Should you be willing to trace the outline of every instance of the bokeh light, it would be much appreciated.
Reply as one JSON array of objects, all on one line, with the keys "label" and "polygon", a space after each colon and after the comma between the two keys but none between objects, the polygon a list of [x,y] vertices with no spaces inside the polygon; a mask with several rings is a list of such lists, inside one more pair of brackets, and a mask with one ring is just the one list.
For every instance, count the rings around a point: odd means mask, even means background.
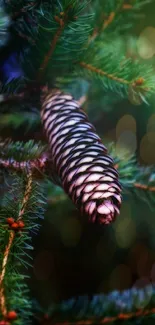
[{"label": "bokeh light", "polygon": [[131,131],[127,130],[123,132],[122,132],[117,141],[116,146],[116,152],[119,152],[122,148],[126,148],[130,154],[134,154],[136,150],[137,146],[137,139],[136,134]]},{"label": "bokeh light", "polygon": [[151,144],[155,144],[155,132],[148,132],[147,135],[148,140]]},{"label": "bokeh light", "polygon": [[142,31],[137,41],[137,49],[139,56],[143,59],[148,59],[152,57],[155,53],[155,28],[151,26],[148,26]]},{"label": "bokeh light", "polygon": [[152,114],[148,120],[147,127],[147,132],[155,132],[155,114]]},{"label": "bokeh light", "polygon": [[147,127],[147,134],[146,132],[148,140],[148,141],[154,144],[155,144],[155,114],[152,114],[148,120]]},{"label": "bokeh light", "polygon": [[145,134],[142,139],[140,145],[140,155],[144,163],[153,164],[155,163],[155,152],[154,148],[155,144],[154,141],[150,141],[150,139],[152,135]]},{"label": "bokeh light", "polygon": [[135,239],[136,235],[136,227],[135,223],[132,219],[131,216],[131,212],[130,205],[126,203],[127,204],[123,204],[121,211],[121,215],[119,219],[118,217],[117,219],[113,226],[114,228],[116,241],[118,246],[121,248],[127,248],[131,246]]},{"label": "bokeh light", "polygon": [[136,230],[134,222],[131,219],[127,218],[123,220],[122,223],[118,224],[115,231],[115,235],[118,246],[122,248],[126,248],[130,247],[134,240],[135,240],[136,234]]},{"label": "bokeh light", "polygon": [[116,135],[117,139],[124,131],[130,131],[134,133],[136,133],[136,122],[135,118],[132,115],[126,114],[122,116],[119,120],[116,126]]}]

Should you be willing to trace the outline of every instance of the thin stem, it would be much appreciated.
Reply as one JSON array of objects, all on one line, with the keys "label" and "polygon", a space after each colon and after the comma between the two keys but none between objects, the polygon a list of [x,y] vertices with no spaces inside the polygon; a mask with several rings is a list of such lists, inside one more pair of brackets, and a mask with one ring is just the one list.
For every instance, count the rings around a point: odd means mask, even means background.
[{"label": "thin stem", "polygon": [[18,215],[17,221],[18,219],[18,221],[21,220],[25,211],[26,206],[30,196],[32,187],[32,172],[30,169],[29,172],[27,176],[28,181],[27,182],[25,193],[23,199],[22,205]]},{"label": "thin stem", "polygon": [[7,244],[5,249],[4,256],[2,264],[2,270],[0,276],[0,306],[2,314],[4,317],[7,315],[6,298],[5,300],[4,288],[3,283],[6,272],[6,269],[9,255],[13,241],[15,236],[15,232],[14,231],[10,231],[9,235],[8,244]]},{"label": "thin stem", "polygon": [[[2,263],[2,270],[0,276],[0,307],[3,317],[5,318],[7,314],[7,310],[5,293],[4,282],[8,260],[13,242],[15,237],[15,231],[11,230],[9,233],[9,236],[8,243],[5,248],[4,255]],[[20,211],[19,212],[17,219],[18,221],[21,220],[25,211],[26,206],[29,199],[32,187],[32,171],[30,170],[27,176],[27,183],[23,199]]]},{"label": "thin stem", "polygon": [[[103,70],[95,67],[92,65],[82,61],[82,62],[79,63],[80,66],[86,69],[96,73],[99,75],[105,76],[106,77],[117,82],[128,85],[129,86],[131,85],[135,90],[137,86],[137,89],[145,91],[150,91],[150,88],[146,87],[143,87],[142,85],[144,82],[144,80],[143,78],[139,78],[135,80],[129,81],[125,79],[121,78],[118,77],[113,74],[110,74]],[[143,82],[140,83],[140,80],[143,80]],[[141,86],[140,88],[138,87]]]},{"label": "thin stem", "polygon": [[21,162],[11,159],[4,159],[0,158],[0,166],[4,168],[16,170],[18,172],[25,170],[30,170],[34,172],[34,173],[38,171],[40,176],[40,173],[46,169],[46,165],[48,160],[48,154],[46,153],[44,153],[40,158],[32,160],[24,161],[19,161]]},{"label": "thin stem", "polygon": [[108,324],[117,321],[122,321],[134,318],[137,318],[150,315],[153,314],[155,314],[155,308],[151,308],[153,309],[146,309],[148,310],[141,309],[135,312],[127,313],[121,313],[113,317],[105,317],[101,319],[98,319],[96,323],[96,319],[79,320],[71,321],[66,321],[62,322],[60,321],[56,323],[53,324],[56,325],[93,325],[97,324],[99,325],[104,324]]},{"label": "thin stem", "polygon": [[59,26],[51,43],[50,48],[48,52],[44,58],[44,59],[40,67],[38,76],[37,77],[37,81],[40,81],[42,78],[44,72],[47,66],[49,61],[51,58],[56,47],[56,46],[61,34],[63,31],[64,30],[67,17],[67,15],[68,11],[65,13],[63,13],[63,17],[59,18],[58,16],[55,16],[55,19]]},{"label": "thin stem", "polygon": [[43,72],[44,72],[51,57],[54,51],[59,38],[63,30],[64,26],[65,25],[61,26],[60,26],[57,31],[54,37],[49,50],[44,59],[42,64],[41,65],[39,75],[37,79],[40,80],[42,76]]},{"label": "thin stem", "polygon": [[79,64],[84,68],[91,71],[103,76],[105,76],[110,79],[117,81],[124,84],[128,84],[129,86],[130,82],[122,78],[117,77],[112,74],[109,74],[103,70],[100,69],[95,67],[90,64],[88,64],[84,62],[80,62]]},{"label": "thin stem", "polygon": [[85,95],[81,96],[78,100],[78,102],[79,106],[80,106],[84,105],[87,100],[87,96]]},{"label": "thin stem", "polygon": [[134,187],[144,190],[147,190],[153,192],[155,191],[155,187],[148,186],[140,183],[134,183]]},{"label": "thin stem", "polygon": [[101,29],[102,31],[106,29],[113,21],[116,16],[116,14],[120,12],[122,8],[124,0],[120,0],[117,6],[115,11],[110,13],[110,14],[106,20],[105,20]]},{"label": "thin stem", "polygon": [[[111,12],[107,18],[105,19],[104,20],[104,21],[101,28],[100,29],[95,26],[94,30],[93,31],[92,35],[89,40],[89,42],[94,39],[102,32],[113,22],[116,17],[116,15],[120,12],[130,10],[133,8],[133,5],[124,3],[123,2],[122,0],[118,4],[115,11]],[[103,21],[103,17],[102,18],[101,16],[101,21]],[[102,17],[103,15],[103,13],[102,12]]]}]

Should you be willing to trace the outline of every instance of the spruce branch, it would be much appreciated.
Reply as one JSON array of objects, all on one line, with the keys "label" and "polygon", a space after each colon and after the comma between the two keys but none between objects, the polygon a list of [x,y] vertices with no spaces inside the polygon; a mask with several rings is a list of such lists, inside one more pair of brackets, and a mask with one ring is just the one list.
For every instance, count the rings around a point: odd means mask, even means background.
[{"label": "spruce branch", "polygon": [[31,192],[32,188],[32,172],[30,169],[27,175],[27,183],[23,199],[22,203],[18,216],[17,221],[20,221],[18,220],[22,219],[24,212],[25,212],[26,206],[30,197]]},{"label": "spruce branch", "polygon": [[[1,272],[0,277],[0,303],[1,310],[2,316],[5,318],[3,319],[8,318],[8,312],[6,304],[5,289],[4,279],[6,274],[6,270],[9,256],[11,253],[13,242],[16,234],[14,229],[9,232],[9,236],[8,243],[5,248],[3,257],[2,262]],[[30,171],[27,176],[27,183],[24,194],[22,203],[16,221],[16,225],[21,220],[25,212],[26,206],[30,196],[32,187],[32,175],[31,171]]]},{"label": "spruce branch", "polygon": [[[41,3],[37,12],[38,14],[38,29],[35,46],[32,46],[30,52],[24,57],[23,64],[24,70],[28,76],[33,74],[33,79],[41,80],[42,77],[51,82],[51,74],[53,81],[55,78],[56,69],[61,68],[61,73],[66,73],[66,71],[71,71],[71,64],[74,69],[75,62],[83,52],[83,50],[86,46],[86,43],[92,29],[91,24],[93,15],[84,13],[89,1],[85,0],[81,2],[77,1],[63,0],[61,2],[57,2],[55,6],[50,3]],[[30,69],[29,62],[31,62],[31,72]],[[48,72],[46,68],[48,64]]]},{"label": "spruce branch", "polygon": [[22,265],[27,268],[31,264],[27,261],[30,257],[26,250],[30,250],[33,249],[30,243],[31,238],[29,234],[30,230],[34,232],[39,228],[35,219],[43,214],[44,210],[42,207],[45,201],[38,184],[33,180],[33,175],[31,170],[29,170],[26,177],[26,184],[25,181],[25,177],[19,178],[15,174],[15,182],[11,185],[11,189],[2,201],[2,206],[0,212],[1,217],[0,234],[0,242],[1,246],[0,259],[0,264],[1,268],[0,279],[1,288],[0,295],[0,313],[3,320],[7,322],[13,321],[17,325],[22,325],[24,320],[28,325],[32,318],[31,303],[28,297],[29,291],[25,282],[27,277],[22,274]]},{"label": "spruce branch", "polygon": [[57,23],[58,23],[58,27],[56,32],[55,33],[54,37],[50,45],[50,48],[48,52],[44,58],[44,59],[40,67],[38,77],[36,78],[38,82],[39,81],[40,81],[45,70],[47,66],[49,61],[51,58],[56,46],[60,36],[63,31],[64,28],[67,20],[67,16],[69,8],[65,11],[67,12],[61,12],[60,14],[60,18],[59,16],[55,16],[54,18]]},{"label": "spruce branch", "polygon": [[[58,1],[34,1],[12,0],[5,1],[6,13],[12,21],[11,31],[16,35],[15,40],[21,39],[24,50],[24,56],[20,63],[25,72],[25,83],[30,84],[29,76],[34,80],[37,75],[37,82],[55,81],[55,76],[63,75],[72,76],[72,69],[74,76],[81,74],[84,78],[99,80],[103,85],[105,89],[116,91],[121,95],[137,94],[139,98],[145,101],[155,89],[155,79],[152,67],[148,65],[144,65],[137,61],[133,62],[124,56],[121,48],[115,48],[114,38],[126,24],[126,29],[132,26],[132,22],[126,23],[127,18],[131,17],[135,18],[140,7],[150,1],[133,0],[131,4],[121,0],[108,0],[106,4],[101,1],[62,0]],[[15,171],[16,182],[11,185],[11,189],[5,199],[1,200],[0,214],[2,218],[0,226],[0,243],[2,254],[0,251],[0,316],[4,319],[0,323],[7,324],[14,319],[16,325],[28,324],[32,319],[32,312],[28,289],[26,283],[26,276],[22,274],[21,266],[27,267],[31,265],[27,250],[33,249],[30,243],[31,238],[30,231],[38,231],[36,220],[44,212],[42,206],[45,200],[38,185],[35,181],[37,171],[42,176],[47,175],[49,179],[51,172],[54,180],[58,183],[56,172],[53,168],[50,155],[45,146],[41,143],[30,142],[26,143],[18,142],[5,142],[5,146],[0,144],[0,167],[7,170],[10,177],[10,170]],[[155,288],[152,286],[152,296],[148,305],[144,307],[146,298],[151,294],[149,290],[130,290],[124,294],[116,292],[106,296],[96,296],[91,300],[83,298],[73,299],[58,306],[52,305],[48,312],[47,322],[59,325],[73,325],[108,324],[114,322],[134,321],[139,324],[149,316],[155,317],[154,301],[155,297]],[[148,168],[139,166],[134,156],[129,157],[119,156],[118,152],[112,151],[115,163],[115,168],[119,169],[120,179],[124,192],[135,194],[153,206],[155,199],[155,176],[154,165]],[[28,91],[18,93],[22,86],[22,78],[19,79],[19,87],[7,84],[6,89],[7,95],[1,95],[1,111],[5,103],[14,112],[12,104],[20,103],[28,97],[34,100]],[[92,24],[93,15],[84,13],[89,10],[94,3],[100,4],[104,18],[97,22],[98,14],[96,9],[95,19]],[[0,121],[0,125],[17,125],[16,116],[6,114]],[[1,36],[5,35],[6,42],[9,24],[6,20],[0,31]],[[27,116],[23,109],[23,115],[18,122],[18,126],[31,119],[32,115]],[[87,97],[80,97],[79,104],[83,103]],[[95,33],[90,37],[95,23]],[[112,38],[110,34],[111,29],[115,30]],[[12,96],[10,90],[12,86],[13,92]],[[16,177],[18,171],[20,178]],[[134,307],[138,304],[138,310]]]},{"label": "spruce branch", "polygon": [[49,155],[45,150],[46,146],[39,143],[38,144],[31,140],[26,143],[18,142],[12,142],[11,139],[8,143],[5,141],[0,143],[1,151],[0,165],[2,169],[11,170],[22,173],[31,170],[35,179],[40,178],[42,178],[44,173],[46,172],[47,167],[46,165],[50,162],[47,162]]},{"label": "spruce branch", "polygon": [[106,2],[105,1],[104,5],[102,0],[97,0],[92,3],[92,9],[95,13],[95,15],[93,23],[93,32],[91,38],[92,39],[96,38],[99,35],[110,34],[111,32],[117,34],[120,32],[128,31],[133,25],[140,16],[141,18],[141,14],[140,10],[146,5],[152,2],[152,0],[148,0],[144,1],[138,0],[130,1],[126,2],[125,0],[114,0]]},{"label": "spruce branch", "polygon": [[[118,323],[120,324],[122,323],[131,324],[130,321],[134,324],[146,324],[145,322],[149,321],[151,316],[154,320],[155,314],[154,302],[155,296],[155,287],[150,285],[149,285],[141,289],[134,287],[131,289],[125,290],[121,292],[117,291],[114,291],[106,295],[105,294],[95,295],[91,298],[84,296],[79,297],[70,299],[59,304],[53,304],[46,310],[40,310],[40,313],[44,315],[42,319],[39,324],[68,325],[89,325]],[[147,304],[145,299],[150,298]]]},{"label": "spruce branch", "polygon": [[41,175],[42,170],[45,170],[45,164],[47,160],[47,156],[45,155],[44,155],[40,158],[35,160],[29,161],[23,161],[19,162],[12,159],[4,160],[5,159],[0,159],[0,166],[3,168],[15,170],[17,172],[23,172],[23,170],[29,170],[29,169],[35,173],[36,173],[36,169],[38,172],[40,171],[39,175],[40,173]]},{"label": "spruce branch", "polygon": [[6,317],[7,313],[6,301],[5,296],[3,283],[6,271],[6,267],[8,259],[8,258],[13,241],[15,236],[15,232],[14,231],[10,231],[8,242],[8,244],[6,246],[4,253],[4,257],[2,263],[2,268],[0,276],[0,302],[1,312],[4,318]]},{"label": "spruce branch", "polygon": [[52,158],[49,150],[48,149],[47,145],[43,144],[40,142],[36,143],[35,141],[31,140],[27,142],[13,142],[11,139],[1,140],[0,145],[1,152],[0,153],[0,167],[8,172],[12,170],[20,175],[27,173],[30,169],[33,174],[33,179],[38,180],[47,178],[55,184],[60,185],[60,182],[52,162]]},{"label": "spruce branch", "polygon": [[91,71],[96,73],[97,74],[102,76],[106,76],[108,78],[121,83],[124,84],[129,84],[129,81],[125,80],[126,79],[120,78],[118,77],[113,74],[109,74],[105,71],[95,67],[91,65],[84,62],[80,62],[80,66]]},{"label": "spruce branch", "polygon": [[148,191],[153,192],[155,191],[155,186],[152,187],[150,186],[139,183],[134,183],[134,186],[137,188]]},{"label": "spruce branch", "polygon": [[101,29],[103,31],[111,24],[117,14],[123,7],[124,0],[119,0],[116,6],[116,7],[115,11],[112,11],[108,17],[104,22]]},{"label": "spruce branch", "polygon": [[133,94],[137,94],[142,101],[147,102],[147,98],[153,93],[155,89],[154,85],[155,83],[155,79],[152,66],[145,63],[142,63],[137,60],[135,61],[131,60],[131,58],[126,58],[125,54],[122,53],[122,43],[118,39],[111,42],[105,39],[103,47],[103,42],[100,38],[100,40],[94,40],[90,42],[86,51],[83,57],[82,61],[78,62],[79,69],[77,66],[77,74],[89,80],[98,80],[103,86],[106,90],[110,90],[118,93],[122,96],[126,96],[130,97],[131,93]]},{"label": "spruce branch", "polygon": [[155,199],[155,165],[149,166],[141,166],[138,162],[136,156],[129,153],[127,150],[123,149],[117,150],[113,143],[108,145],[108,149],[115,162],[115,168],[118,169],[120,177],[120,182],[123,189],[123,193],[128,195],[131,194],[139,199],[147,203],[151,209],[154,209]]},{"label": "spruce branch", "polygon": [[1,140],[0,143],[1,152],[0,153],[0,157],[3,159],[12,159],[18,162],[33,160],[41,157],[43,153],[47,150],[47,145],[46,145],[41,142],[35,142],[34,140],[30,140],[27,142],[19,142],[21,141],[14,142],[10,139],[5,139],[7,140]]}]

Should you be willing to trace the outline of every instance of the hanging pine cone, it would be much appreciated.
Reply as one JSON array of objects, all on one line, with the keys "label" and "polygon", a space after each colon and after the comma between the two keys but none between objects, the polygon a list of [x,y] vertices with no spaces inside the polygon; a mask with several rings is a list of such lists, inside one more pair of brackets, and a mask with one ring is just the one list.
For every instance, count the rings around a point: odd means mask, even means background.
[{"label": "hanging pine cone", "polygon": [[42,96],[42,107],[41,116],[45,133],[47,137],[51,151],[53,165],[55,170],[61,181],[62,186],[82,214],[86,214],[92,222],[97,222],[107,224],[114,220],[120,209],[121,201],[121,187],[118,181],[118,171],[114,168],[112,158],[108,156],[106,147],[102,144],[99,136],[95,133],[95,129],[88,120],[86,115],[79,107],[78,102],[73,99],[71,95],[64,94],[60,91],[55,89]]}]

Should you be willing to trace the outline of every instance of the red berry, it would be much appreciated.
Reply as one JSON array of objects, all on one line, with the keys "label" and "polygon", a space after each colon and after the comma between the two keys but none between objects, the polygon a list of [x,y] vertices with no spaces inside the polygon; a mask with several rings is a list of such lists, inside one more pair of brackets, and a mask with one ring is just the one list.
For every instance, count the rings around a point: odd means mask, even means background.
[{"label": "red berry", "polygon": [[23,228],[25,225],[23,221],[18,221],[18,226],[19,228]]},{"label": "red berry", "polygon": [[17,319],[17,313],[13,310],[11,311],[9,311],[7,315],[7,319],[9,320],[13,320]]},{"label": "red berry", "polygon": [[4,320],[2,320],[1,322],[0,320],[0,325],[10,325],[10,323]]},{"label": "red berry", "polygon": [[141,77],[135,81],[136,85],[142,85],[144,83],[144,79]]},{"label": "red berry", "polygon": [[10,226],[11,225],[14,223],[14,218],[10,217],[8,219],[7,217],[7,222]]},{"label": "red berry", "polygon": [[16,229],[18,229],[18,225],[17,222],[14,222],[11,226],[11,228],[15,230]]}]

